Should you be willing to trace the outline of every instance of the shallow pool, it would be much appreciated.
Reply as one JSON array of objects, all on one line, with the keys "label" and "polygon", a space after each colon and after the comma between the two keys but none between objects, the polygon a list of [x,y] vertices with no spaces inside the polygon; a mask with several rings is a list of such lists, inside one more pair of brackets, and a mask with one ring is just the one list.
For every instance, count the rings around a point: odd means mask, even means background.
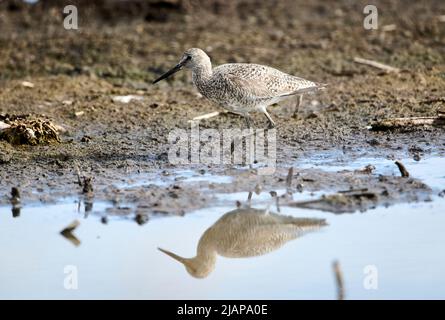
[{"label": "shallow pool", "polygon": [[[346,299],[396,299],[421,298],[445,299],[445,199],[436,195],[445,185],[445,160],[433,157],[419,161],[403,160],[410,173],[431,186],[434,191],[433,202],[394,205],[388,208],[382,207],[362,213],[336,215],[312,210],[281,207],[280,216],[290,215],[295,218],[312,218],[325,219],[328,225],[305,232],[296,232],[294,237],[286,238],[280,246],[270,248],[268,253],[249,257],[227,258],[218,254],[207,275],[200,279],[191,276],[181,263],[158,250],[158,246],[183,257],[195,257],[200,236],[222,216],[235,209],[235,200],[246,201],[247,194],[218,195],[234,205],[221,205],[193,212],[182,217],[154,217],[147,223],[141,226],[135,223],[132,218],[111,217],[106,224],[101,222],[101,213],[113,204],[101,202],[95,203],[92,213],[88,217],[73,199],[63,201],[59,204],[26,206],[14,218],[10,207],[0,207],[0,249],[2,260],[0,267],[0,299],[28,298],[89,299],[96,298],[181,299],[336,299],[337,295],[332,263],[336,260],[340,263]],[[397,167],[389,160],[361,159],[342,165],[337,163],[318,165],[322,170],[339,170],[364,167],[368,162],[376,166],[377,174],[397,174]],[[59,232],[75,219],[81,223],[72,233],[81,243],[77,246],[62,236]],[[253,207],[264,210],[270,206],[271,214],[277,210],[265,198],[253,196]],[[258,238],[258,243],[267,237],[249,223],[244,225],[245,234]]]}]

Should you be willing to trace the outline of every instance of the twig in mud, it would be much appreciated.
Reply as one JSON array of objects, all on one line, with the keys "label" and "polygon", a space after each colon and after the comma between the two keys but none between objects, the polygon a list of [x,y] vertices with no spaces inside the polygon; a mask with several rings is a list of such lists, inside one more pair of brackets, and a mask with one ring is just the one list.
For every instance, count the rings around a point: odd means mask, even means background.
[{"label": "twig in mud", "polygon": [[289,193],[290,190],[292,185],[293,173],[293,167],[290,167],[288,173],[287,177],[286,178],[286,186],[288,190]]},{"label": "twig in mud", "polygon": [[78,181],[79,182],[77,182],[80,187],[82,187],[82,193],[87,194],[92,194],[94,190],[93,187],[92,181],[92,177],[87,177],[81,174],[79,167],[76,163],[75,165],[75,168]]},{"label": "twig in mud", "polygon": [[406,128],[425,125],[432,126],[445,126],[445,116],[439,114],[438,116],[432,117],[418,117],[396,118],[384,119],[376,122],[371,125],[371,130],[376,131],[384,131],[399,128]]},{"label": "twig in mud", "polygon": [[78,180],[78,185],[82,187],[81,175],[80,170],[77,164],[75,164],[75,168]]},{"label": "twig in mud", "polygon": [[342,194],[349,193],[360,193],[367,192],[368,190],[368,188],[363,188],[359,189],[355,189],[343,190],[337,192],[340,193],[344,193]]},{"label": "twig in mud", "polygon": [[390,25],[386,25],[382,27],[382,31],[384,32],[388,32],[393,31],[397,29],[397,26],[394,24],[388,24]]},{"label": "twig in mud", "polygon": [[343,277],[339,262],[337,260],[333,262],[333,269],[336,281],[337,293],[337,299],[340,300],[344,300],[345,296],[344,284]]},{"label": "twig in mud", "polygon": [[403,164],[399,161],[395,161],[395,163],[397,166],[400,172],[402,177],[409,177],[409,173]]},{"label": "twig in mud", "polygon": [[301,208],[312,209],[336,213],[338,214],[345,213],[352,213],[359,209],[364,210],[376,205],[378,198],[377,194],[373,192],[352,192],[348,193],[337,193],[330,195],[324,195],[317,199],[293,202],[287,203],[287,206]]},{"label": "twig in mud", "polygon": [[383,64],[376,61],[365,59],[357,57],[354,57],[353,61],[357,63],[366,65],[371,66],[378,69],[382,70],[386,72],[390,72],[399,73],[400,71],[400,69]]},{"label": "twig in mud", "polygon": [[92,178],[90,177],[84,177],[83,180],[83,187],[82,192],[85,194],[90,194],[94,191],[92,183]]},{"label": "twig in mud", "polygon": [[226,112],[222,112],[216,111],[217,112],[213,112],[199,116],[195,117],[191,120],[190,120],[187,122],[197,121],[205,119],[209,119],[217,116],[221,114]]}]

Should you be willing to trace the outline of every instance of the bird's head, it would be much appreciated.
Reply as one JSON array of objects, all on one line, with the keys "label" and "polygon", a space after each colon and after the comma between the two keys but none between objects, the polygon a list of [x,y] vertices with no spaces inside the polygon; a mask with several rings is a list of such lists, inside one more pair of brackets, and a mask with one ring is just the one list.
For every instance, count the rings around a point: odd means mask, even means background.
[{"label": "bird's head", "polygon": [[183,55],[178,64],[168,71],[152,82],[154,84],[162,80],[167,78],[177,72],[181,70],[183,67],[188,68],[193,70],[202,66],[206,66],[210,65],[211,67],[210,59],[206,53],[202,50],[198,48],[192,48],[185,51]]},{"label": "bird's head", "polygon": [[208,276],[213,270],[215,266],[215,261],[213,257],[209,257],[206,259],[205,257],[185,258],[179,256],[169,251],[159,248],[158,249],[162,252],[184,265],[188,273],[192,276],[196,278],[204,278]]}]

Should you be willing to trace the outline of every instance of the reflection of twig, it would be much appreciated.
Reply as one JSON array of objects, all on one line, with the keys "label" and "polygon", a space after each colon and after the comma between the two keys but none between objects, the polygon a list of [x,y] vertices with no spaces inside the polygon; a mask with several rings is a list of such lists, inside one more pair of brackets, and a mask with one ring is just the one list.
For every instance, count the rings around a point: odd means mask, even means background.
[{"label": "reflection of twig", "polygon": [[403,164],[399,161],[395,161],[395,163],[397,166],[400,172],[402,177],[409,177],[409,173]]},{"label": "reflection of twig", "polygon": [[387,72],[393,72],[397,73],[400,72],[400,69],[383,64],[376,61],[355,57],[354,60],[354,62],[361,64],[367,65]]},{"label": "reflection of twig", "polygon": [[277,212],[280,212],[279,198],[277,192],[275,191],[270,191],[270,195],[271,195],[274,200],[275,198],[276,204]]},{"label": "reflection of twig", "polygon": [[73,232],[79,225],[80,224],[78,220],[76,220],[74,221],[63,229],[60,233],[68,240],[76,246],[78,246],[80,245],[80,241],[73,233]]},{"label": "reflection of twig", "polygon": [[249,207],[251,206],[251,202],[253,194],[253,193],[251,190],[248,195],[247,202],[247,203]]},{"label": "reflection of twig", "polygon": [[21,207],[20,202],[21,204],[20,193],[20,192],[18,188],[16,187],[12,187],[11,192],[11,196],[10,201],[12,205],[12,214],[14,218],[19,217],[20,215]]},{"label": "reflection of twig", "polygon": [[337,192],[340,193],[344,193],[342,194],[351,193],[363,193],[368,191],[368,188],[358,188],[360,189],[356,189],[342,190]]},{"label": "reflection of twig", "polygon": [[337,293],[337,299],[340,300],[344,300],[345,297],[344,286],[343,276],[341,270],[339,262],[337,260],[333,262],[333,269],[336,281]]}]

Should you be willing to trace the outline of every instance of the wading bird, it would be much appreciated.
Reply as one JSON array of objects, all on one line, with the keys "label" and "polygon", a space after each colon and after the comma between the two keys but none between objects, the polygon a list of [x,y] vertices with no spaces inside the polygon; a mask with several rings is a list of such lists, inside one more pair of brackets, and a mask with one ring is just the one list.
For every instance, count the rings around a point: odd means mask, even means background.
[{"label": "wading bird", "polygon": [[249,208],[239,208],[225,214],[203,233],[199,241],[197,248],[197,255],[193,258],[183,258],[169,251],[159,248],[159,250],[183,264],[190,275],[197,278],[203,278],[208,276],[213,270],[215,266],[217,255],[232,258],[252,257],[266,254],[279,248],[289,241],[297,238],[311,231],[317,230],[326,225],[325,219],[299,218],[271,213],[270,214],[268,209],[264,210]]},{"label": "wading bird", "polygon": [[302,94],[315,91],[325,87],[325,85],[287,74],[271,67],[257,64],[238,63],[224,64],[213,68],[209,56],[202,50],[195,47],[186,51],[177,65],[155,80],[153,84],[168,77],[185,67],[192,70],[192,81],[202,95],[229,111],[244,117],[249,128],[251,127],[251,121],[249,113],[257,111],[263,113],[268,119],[270,128],[274,127],[275,123],[267,111],[267,107],[292,96],[299,96],[300,103]]}]

